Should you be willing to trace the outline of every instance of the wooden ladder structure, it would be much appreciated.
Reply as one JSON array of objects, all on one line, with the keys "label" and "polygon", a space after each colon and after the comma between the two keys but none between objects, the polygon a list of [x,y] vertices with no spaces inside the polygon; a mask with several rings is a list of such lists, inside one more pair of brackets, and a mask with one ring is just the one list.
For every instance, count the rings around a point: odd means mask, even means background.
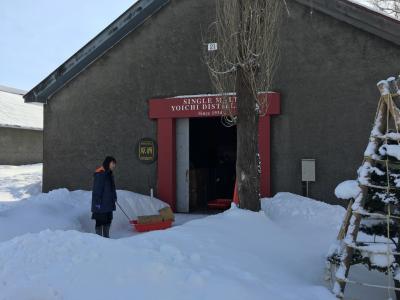
[{"label": "wooden ladder structure", "polygon": [[[400,149],[400,111],[396,104],[395,100],[400,99],[399,82],[393,77],[377,83],[381,95],[368,145],[364,155],[364,160],[358,172],[358,182],[360,189],[358,196],[350,200],[345,217],[338,235],[336,247],[328,257],[328,268],[335,269],[333,290],[337,298],[343,299],[346,284],[354,284],[371,287],[387,289],[388,293],[395,291],[397,300],[400,300],[400,251],[399,246],[400,210],[399,205],[400,187],[400,174],[399,177],[399,184],[393,184],[393,178],[396,169],[400,173],[400,150],[397,158],[398,163],[393,160],[393,150]],[[389,282],[387,286],[376,284],[357,282],[347,278],[352,264],[364,263],[388,274],[388,281],[391,281],[390,277],[399,274],[394,287]],[[378,242],[375,238],[370,242],[357,240],[360,229],[369,230],[374,222],[379,224],[385,229]],[[365,257],[365,253],[376,255],[387,256],[387,266],[377,266]],[[375,173],[382,177],[386,176],[386,181],[377,183],[372,178]],[[382,203],[378,202],[371,201],[372,197],[377,195],[382,195]],[[372,203],[380,203],[382,207],[371,209]]]}]

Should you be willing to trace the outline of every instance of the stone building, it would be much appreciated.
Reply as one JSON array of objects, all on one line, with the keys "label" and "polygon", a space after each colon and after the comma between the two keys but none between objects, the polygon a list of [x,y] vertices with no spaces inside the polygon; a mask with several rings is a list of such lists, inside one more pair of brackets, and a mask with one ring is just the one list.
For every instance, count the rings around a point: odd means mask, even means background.
[{"label": "stone building", "polygon": [[0,165],[17,165],[37,163],[42,162],[43,152],[43,109],[42,104],[34,104],[24,103],[23,95],[25,91],[20,90],[3,86],[0,86]]}]

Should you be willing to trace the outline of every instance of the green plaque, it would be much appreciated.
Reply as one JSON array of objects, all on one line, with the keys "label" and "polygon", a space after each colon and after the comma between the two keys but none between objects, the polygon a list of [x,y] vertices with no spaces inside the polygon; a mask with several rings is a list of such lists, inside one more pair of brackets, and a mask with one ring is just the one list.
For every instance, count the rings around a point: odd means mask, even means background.
[{"label": "green plaque", "polygon": [[144,138],[139,141],[138,146],[138,156],[139,160],[145,163],[153,163],[157,158],[157,149],[156,142],[149,138]]}]

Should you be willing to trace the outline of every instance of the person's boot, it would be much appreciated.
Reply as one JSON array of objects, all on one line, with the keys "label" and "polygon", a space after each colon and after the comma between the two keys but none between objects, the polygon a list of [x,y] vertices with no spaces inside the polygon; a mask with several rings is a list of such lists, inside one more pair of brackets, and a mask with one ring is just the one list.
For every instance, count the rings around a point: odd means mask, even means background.
[{"label": "person's boot", "polygon": [[103,228],[103,235],[105,238],[109,238],[109,234],[110,226],[111,226],[109,223],[108,225],[104,225]]},{"label": "person's boot", "polygon": [[103,236],[103,231],[102,227],[104,226],[95,226],[95,231],[97,235]]}]

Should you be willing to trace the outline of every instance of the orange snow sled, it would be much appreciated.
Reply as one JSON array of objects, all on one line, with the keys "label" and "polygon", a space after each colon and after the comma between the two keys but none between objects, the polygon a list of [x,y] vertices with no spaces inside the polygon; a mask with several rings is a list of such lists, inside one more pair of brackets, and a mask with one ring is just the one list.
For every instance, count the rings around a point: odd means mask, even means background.
[{"label": "orange snow sled", "polygon": [[155,230],[159,230],[166,229],[171,227],[174,220],[175,220],[173,212],[169,206],[163,208],[159,210],[159,215],[142,216],[138,216],[137,220],[131,220],[122,207],[121,207],[117,201],[116,203],[123,213],[127,218],[132,226],[132,228],[138,232],[145,232]]},{"label": "orange snow sled", "polygon": [[135,230],[138,232],[146,232],[156,230],[161,230],[169,228],[172,226],[172,220],[169,220],[152,223],[145,224],[141,224],[136,220],[131,220],[130,222],[134,229]]},{"label": "orange snow sled", "polygon": [[138,216],[138,220],[131,220],[130,223],[137,232],[145,232],[149,231],[166,229],[171,227],[174,220],[174,215],[170,207],[166,207],[159,210],[159,215],[142,216]]}]

